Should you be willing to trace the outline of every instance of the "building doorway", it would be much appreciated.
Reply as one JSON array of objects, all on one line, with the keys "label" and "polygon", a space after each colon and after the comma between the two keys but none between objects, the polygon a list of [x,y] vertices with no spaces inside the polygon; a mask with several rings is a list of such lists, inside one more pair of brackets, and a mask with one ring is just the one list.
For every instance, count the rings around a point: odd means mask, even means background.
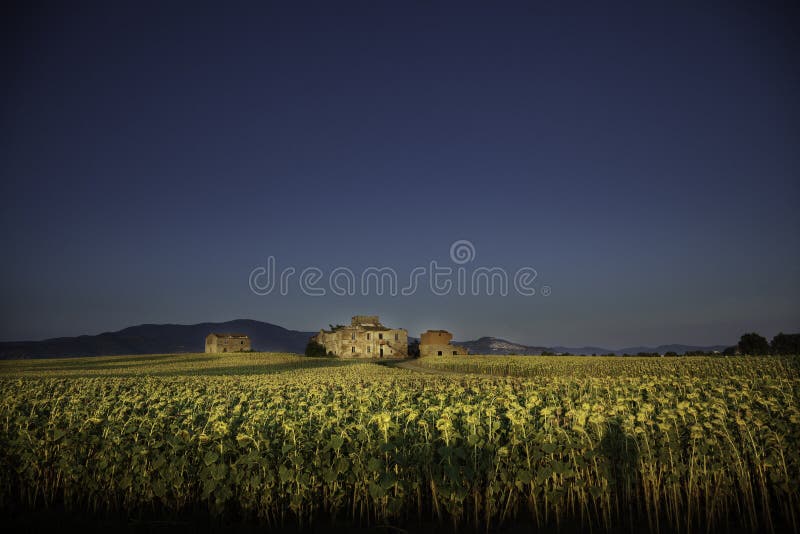
[{"label": "building doorway", "polygon": [[380,349],[380,357],[383,358],[384,354],[384,350],[382,346]]}]

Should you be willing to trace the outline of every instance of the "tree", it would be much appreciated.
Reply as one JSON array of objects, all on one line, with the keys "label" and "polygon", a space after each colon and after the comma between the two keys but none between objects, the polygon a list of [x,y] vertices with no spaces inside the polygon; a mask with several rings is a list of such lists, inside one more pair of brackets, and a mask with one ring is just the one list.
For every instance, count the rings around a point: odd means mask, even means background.
[{"label": "tree", "polygon": [[319,343],[314,340],[310,340],[307,345],[305,351],[305,355],[309,357],[326,357],[327,355],[325,347]]},{"label": "tree", "polygon": [[736,355],[737,350],[737,346],[732,346],[725,348],[722,352],[723,355],[728,356],[732,356]]},{"label": "tree", "polygon": [[738,344],[738,349],[741,354],[754,355],[762,355],[771,353],[769,344],[765,338],[755,332],[742,335]]},{"label": "tree", "polygon": [[771,346],[771,353],[777,355],[796,355],[800,354],[800,334],[787,334],[779,333],[772,339]]}]

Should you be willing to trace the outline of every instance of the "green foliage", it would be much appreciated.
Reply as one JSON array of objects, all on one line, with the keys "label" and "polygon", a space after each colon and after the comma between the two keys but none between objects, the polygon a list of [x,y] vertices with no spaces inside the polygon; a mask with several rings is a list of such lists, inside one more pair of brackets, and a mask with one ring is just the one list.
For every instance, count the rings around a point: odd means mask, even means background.
[{"label": "green foliage", "polygon": [[305,349],[305,356],[312,357],[324,357],[328,356],[325,347],[321,344],[313,340],[310,340],[307,345]]},{"label": "green foliage", "polygon": [[765,355],[770,353],[770,345],[764,337],[756,333],[748,333],[741,336],[740,340],[737,346],[740,353],[746,355]]},{"label": "green foliage", "polygon": [[777,355],[800,355],[800,334],[788,334],[778,333],[773,339],[770,345],[771,353]]}]

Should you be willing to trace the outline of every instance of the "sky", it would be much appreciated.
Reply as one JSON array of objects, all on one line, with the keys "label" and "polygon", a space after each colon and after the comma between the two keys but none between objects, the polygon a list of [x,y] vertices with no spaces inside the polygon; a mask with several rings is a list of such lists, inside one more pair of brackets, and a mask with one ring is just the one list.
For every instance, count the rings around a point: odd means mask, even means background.
[{"label": "sky", "polygon": [[[776,3],[630,3],[246,2],[86,2],[5,3],[0,21],[0,50],[4,73],[0,106],[0,229],[0,341],[100,333],[142,323],[190,323],[250,318],[308,331],[347,321],[353,314],[379,314],[384,322],[416,334],[428,328],[445,328],[462,340],[488,335],[528,344],[617,347],[668,343],[733,344],[743,332],[800,332],[800,79],[797,11]],[[533,295],[482,291],[436,295],[424,276],[412,295],[377,294],[377,289],[337,296],[329,284],[333,269],[349,269],[358,282],[369,267],[394,269],[403,288],[416,266],[430,269],[432,260],[442,267],[463,268],[468,279],[481,267],[502,269],[510,281],[519,269],[534,269]],[[258,294],[250,288],[272,256],[277,270],[296,268],[285,293]],[[306,295],[297,278],[307,268],[319,269],[324,296]],[[468,262],[455,263],[450,246],[464,240]]]}]

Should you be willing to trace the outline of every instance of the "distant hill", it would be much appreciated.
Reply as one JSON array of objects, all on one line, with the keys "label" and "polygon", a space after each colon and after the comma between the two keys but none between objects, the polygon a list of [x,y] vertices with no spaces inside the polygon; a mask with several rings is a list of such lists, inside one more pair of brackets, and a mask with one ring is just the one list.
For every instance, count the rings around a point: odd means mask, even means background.
[{"label": "distant hill", "polygon": [[721,352],[730,345],[696,346],[692,345],[672,344],[667,345],[660,345],[656,347],[646,347],[642,346],[636,347],[629,347],[620,349],[614,352],[617,354],[636,354],[640,352],[658,353],[663,354],[667,352],[673,352],[680,354],[691,351],[697,351],[710,352],[717,351]]},{"label": "distant hill", "polygon": [[696,351],[710,352],[717,351],[722,352],[728,345],[697,346],[693,345],[673,344],[661,345],[653,347],[643,346],[626,347],[618,349],[607,349],[599,347],[565,347],[559,346],[548,349],[552,352],[558,353],[581,354],[585,355],[594,354],[600,355],[613,354],[620,355],[624,354],[635,355],[639,353],[654,353],[663,354],[669,352],[673,352],[679,354]]},{"label": "distant hill", "polygon": [[145,324],[96,335],[56,338],[40,341],[0,342],[0,359],[93,356],[104,355],[203,352],[205,337],[212,332],[244,333],[250,337],[253,350],[260,351],[289,352],[303,353],[310,336],[316,333],[291,330],[272,324],[253,320],[242,319],[219,323],[203,323],[191,325],[165,324]]},{"label": "distant hill", "polygon": [[[102,334],[56,338],[40,341],[0,342],[0,359],[5,359],[147,354],[193,352],[204,352],[204,338],[211,332],[243,333],[250,337],[253,350],[260,351],[303,353],[309,337],[317,333],[291,330],[272,324],[253,320],[242,319],[219,323],[203,323],[191,325],[165,324],[144,324]],[[538,355],[545,351],[556,353],[583,354],[636,354],[640,352],[656,353],[674,352],[682,354],[688,351],[722,351],[726,346],[661,345],[656,347],[629,347],[616,350],[590,346],[584,347],[557,347],[530,346],[488,336],[470,341],[458,341],[452,343],[467,347],[471,354],[506,355],[510,354],[529,355]],[[409,342],[417,339],[409,337]]]},{"label": "distant hill", "polygon": [[492,337],[483,337],[472,341],[463,341],[453,342],[453,344],[463,346],[470,350],[470,354],[481,354],[504,355],[512,354],[529,355],[537,355],[549,349],[545,347],[530,346],[514,343],[503,339]]},{"label": "distant hill", "polygon": [[[613,350],[595,346],[573,347],[555,346],[548,349],[549,352],[560,354],[590,355],[594,354],[599,355],[615,354],[618,352]],[[621,351],[619,354],[623,354]]]},{"label": "distant hill", "polygon": [[663,354],[667,352],[673,352],[680,354],[692,351],[723,351],[727,345],[700,346],[675,344],[652,347],[641,346],[616,349],[610,349],[594,346],[574,347],[554,346],[556,347],[530,346],[511,342],[503,339],[491,337],[482,337],[476,340],[455,342],[452,343],[467,347],[472,354],[507,355],[511,354],[526,355],[540,355],[544,351],[561,354],[589,355],[593,354],[600,355],[615,354],[619,355],[626,354],[634,355],[641,352]]}]

